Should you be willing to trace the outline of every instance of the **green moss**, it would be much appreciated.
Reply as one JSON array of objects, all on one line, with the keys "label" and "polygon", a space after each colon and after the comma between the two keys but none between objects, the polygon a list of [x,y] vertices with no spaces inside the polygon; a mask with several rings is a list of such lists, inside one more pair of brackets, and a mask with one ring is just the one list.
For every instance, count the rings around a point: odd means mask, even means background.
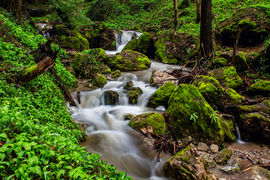
[{"label": "green moss", "polygon": [[157,90],[155,92],[150,98],[148,102],[148,106],[151,107],[155,108],[161,105],[165,106],[165,108],[168,108],[168,103],[169,99],[172,94],[174,89],[177,87],[174,83],[170,82],[167,82],[166,84],[162,86]]},{"label": "green moss", "polygon": [[129,103],[134,104],[136,104],[138,102],[138,98],[140,94],[141,96],[142,92],[141,88],[137,87],[130,88],[131,91],[128,92],[129,102]]},{"label": "green moss", "polygon": [[217,58],[216,57],[215,62],[218,66],[222,67],[226,66],[228,62],[227,59],[220,57],[221,58]]},{"label": "green moss", "polygon": [[24,70],[23,73],[24,76],[28,74],[33,72],[33,71],[37,70],[37,64],[34,65]]},{"label": "green moss", "polygon": [[270,93],[270,81],[264,80],[260,80],[250,86],[247,91],[249,93],[253,93],[251,94],[258,93],[263,93],[265,94]]},{"label": "green moss", "polygon": [[106,74],[110,74],[112,72],[110,68],[109,67],[105,67],[107,68],[101,73]]},{"label": "green moss", "polygon": [[219,164],[223,164],[223,165],[227,163],[227,161],[231,158],[232,154],[232,151],[228,149],[223,149],[223,150],[216,154],[214,158],[217,163]]},{"label": "green moss", "polygon": [[146,54],[151,44],[151,41],[153,36],[150,34],[146,32],[144,32],[139,38],[137,42],[138,51],[144,54]]},{"label": "green moss", "polygon": [[100,74],[96,74],[96,75],[93,80],[93,85],[95,86],[99,86],[97,87],[101,88],[107,83],[107,79],[105,78],[106,77]]},{"label": "green moss", "polygon": [[136,51],[138,50],[137,45],[137,41],[139,40],[135,39],[132,39],[132,40],[128,42],[128,43],[123,49],[123,51],[127,50]]},{"label": "green moss", "polygon": [[241,104],[242,102],[245,98],[237,93],[234,89],[230,88],[229,88],[225,90],[225,96],[222,98],[225,99],[225,104],[228,105]]},{"label": "green moss", "polygon": [[59,40],[59,37],[58,40],[57,44],[61,45],[67,48],[75,49],[79,49],[81,50],[85,49],[89,49],[89,44],[87,40],[83,38],[84,39],[73,36],[61,36]]},{"label": "green moss", "polygon": [[224,82],[226,87],[230,88],[237,89],[241,87],[243,83],[241,79],[238,75],[234,66],[229,66],[231,67],[227,67],[219,68],[215,70],[211,70],[210,73],[211,76]]},{"label": "green moss", "polygon": [[[171,115],[171,124],[176,127],[174,135],[178,137],[183,136],[183,132],[194,136],[198,136],[213,139],[217,141],[224,141],[224,132],[220,124],[219,120],[215,123],[211,125],[211,120],[209,116],[214,113],[214,111],[194,85],[186,84],[182,84],[175,88],[173,93],[170,97],[169,103],[168,104],[169,106],[166,112]],[[198,118],[194,124],[190,119],[190,116],[197,112]]]},{"label": "green moss", "polygon": [[141,128],[147,128],[147,126],[149,126],[153,127],[154,132],[156,135],[160,134],[164,134],[165,132],[165,120],[163,116],[161,114],[157,113],[144,113],[146,114],[142,114],[135,117],[129,122],[129,126],[130,126],[134,129],[140,132]]},{"label": "green moss", "polygon": [[232,119],[224,120],[226,119],[221,118],[220,121],[222,127],[225,133],[225,137],[227,140],[234,141],[236,140],[236,138],[233,132],[235,131],[235,128],[234,123]]},{"label": "green moss", "polygon": [[241,20],[238,24],[238,27],[241,28],[246,27],[255,28],[256,26],[256,22],[255,21],[251,21],[251,23],[249,19],[245,19]]},{"label": "green moss", "polygon": [[112,78],[119,78],[117,77],[121,76],[122,72],[119,70],[115,70],[117,71],[113,71],[112,74]]}]

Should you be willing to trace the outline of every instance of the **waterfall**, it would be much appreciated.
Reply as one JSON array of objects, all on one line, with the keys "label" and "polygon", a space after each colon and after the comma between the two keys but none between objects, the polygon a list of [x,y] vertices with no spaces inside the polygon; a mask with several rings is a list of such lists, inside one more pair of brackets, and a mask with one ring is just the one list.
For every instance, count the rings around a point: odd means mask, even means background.
[{"label": "waterfall", "polygon": [[119,33],[115,33],[116,43],[116,51],[104,51],[108,54],[106,55],[114,55],[119,52],[121,52],[128,42],[131,41],[134,36],[138,39],[142,34],[142,33],[134,31],[127,31],[121,30],[121,32]]},{"label": "waterfall", "polygon": [[237,135],[237,142],[241,144],[247,143],[246,142],[241,140],[241,136],[239,128],[238,123],[236,123],[235,118],[236,117],[232,116],[234,124],[235,124],[235,127]]}]

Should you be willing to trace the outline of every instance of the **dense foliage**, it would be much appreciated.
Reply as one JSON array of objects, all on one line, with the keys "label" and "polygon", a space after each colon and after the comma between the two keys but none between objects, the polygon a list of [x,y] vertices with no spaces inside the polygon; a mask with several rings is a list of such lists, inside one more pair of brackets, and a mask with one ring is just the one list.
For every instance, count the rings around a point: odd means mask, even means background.
[{"label": "dense foliage", "polygon": [[[26,24],[23,26],[11,22],[9,18],[1,14],[0,19],[1,32],[0,37],[0,133],[0,176],[4,179],[64,179],[131,179],[123,172],[117,171],[114,167],[107,164],[102,160],[98,154],[91,154],[79,145],[79,141],[84,138],[84,134],[72,119],[66,106],[62,92],[57,85],[52,75],[48,71],[22,86],[16,84],[10,83],[10,79],[24,69],[35,64],[34,57],[26,53],[28,50],[37,48],[37,43],[42,43],[46,41],[41,35],[34,34],[34,29]],[[77,80],[66,70],[60,60],[66,56],[65,50],[61,49],[56,60],[55,69],[59,76],[64,80],[66,85],[71,87],[75,85]],[[55,45],[54,49],[58,49]]]}]

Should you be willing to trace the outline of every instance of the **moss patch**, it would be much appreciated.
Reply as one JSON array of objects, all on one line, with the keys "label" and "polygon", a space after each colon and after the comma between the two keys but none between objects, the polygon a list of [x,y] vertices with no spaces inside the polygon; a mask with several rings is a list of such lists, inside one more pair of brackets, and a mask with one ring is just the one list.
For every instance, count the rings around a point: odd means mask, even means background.
[{"label": "moss patch", "polygon": [[96,74],[93,80],[93,85],[98,87],[101,88],[107,83],[107,79],[105,78],[106,77],[100,74]]}]

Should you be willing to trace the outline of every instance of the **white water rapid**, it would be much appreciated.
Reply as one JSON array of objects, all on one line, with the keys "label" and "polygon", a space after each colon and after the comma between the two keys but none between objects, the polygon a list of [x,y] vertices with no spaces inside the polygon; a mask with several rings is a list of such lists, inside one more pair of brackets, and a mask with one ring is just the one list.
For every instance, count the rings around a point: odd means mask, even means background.
[{"label": "white water rapid", "polygon": [[[89,126],[86,130],[87,136],[88,134],[92,141],[87,141],[82,144],[83,146],[87,146],[87,150],[93,153],[97,153],[110,164],[113,164],[118,170],[127,172],[129,176],[136,180],[149,179],[155,180],[162,179],[167,179],[164,177],[159,177],[158,174],[162,174],[161,169],[166,160],[162,159],[157,163],[151,146],[147,145],[145,137],[128,126],[129,120],[124,120],[127,114],[135,116],[143,113],[152,112],[161,112],[156,109],[146,107],[150,96],[155,92],[156,88],[147,85],[153,70],[163,71],[169,68],[180,68],[180,66],[173,66],[161,64],[153,61],[150,69],[138,72],[124,73],[119,77],[117,81],[109,81],[103,88],[87,92],[81,92],[81,104],[78,104],[78,107],[71,107],[73,112],[72,117],[76,120],[84,123]],[[142,89],[143,93],[139,96],[137,105],[129,104],[127,92],[123,88],[128,81],[132,81],[134,87],[139,87]],[[107,105],[104,93],[107,91],[113,91],[119,94],[117,105]]]},{"label": "white water rapid", "polygon": [[116,51],[104,51],[108,54],[106,55],[115,55],[116,53],[121,52],[127,43],[133,39],[131,38],[136,38],[138,39],[142,34],[142,33],[134,31],[126,31],[122,30],[120,34],[116,33],[115,32],[116,44]]}]

